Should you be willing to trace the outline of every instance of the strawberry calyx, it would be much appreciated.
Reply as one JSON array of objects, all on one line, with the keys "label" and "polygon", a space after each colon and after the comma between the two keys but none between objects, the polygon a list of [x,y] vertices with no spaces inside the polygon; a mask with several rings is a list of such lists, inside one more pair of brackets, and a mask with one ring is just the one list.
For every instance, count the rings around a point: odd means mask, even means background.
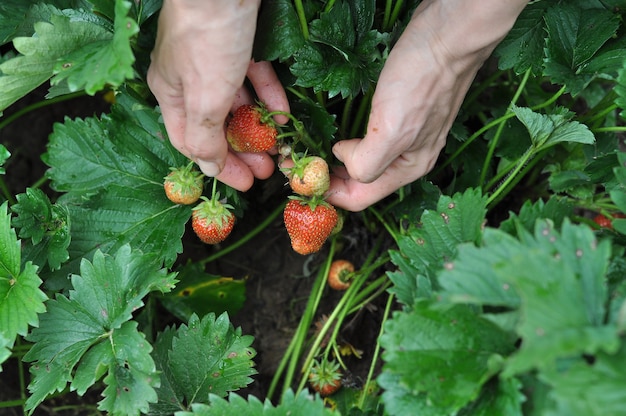
[{"label": "strawberry calyx", "polygon": [[232,205],[226,203],[219,199],[219,193],[217,193],[210,199],[204,196],[201,197],[202,202],[195,206],[192,210],[197,218],[209,221],[213,221],[220,226],[222,226],[228,222],[229,218],[233,215],[231,211],[233,209]]},{"label": "strawberry calyx", "polygon": [[298,195],[291,195],[287,198],[291,200],[299,201],[301,205],[307,205],[313,212],[319,206],[324,206],[335,209],[334,207],[324,199],[324,197],[319,195],[315,195],[311,197],[306,197]]},{"label": "strawberry calyx", "polygon": [[202,193],[204,186],[203,180],[204,174],[196,169],[193,160],[184,167],[170,167],[170,173],[164,177],[164,185],[166,188],[166,193],[173,202],[188,204],[197,201]]},{"label": "strawberry calyx", "polygon": [[314,389],[324,396],[334,393],[341,385],[342,381],[342,372],[338,363],[325,360],[321,361],[315,360],[311,368],[308,378],[310,383]]}]

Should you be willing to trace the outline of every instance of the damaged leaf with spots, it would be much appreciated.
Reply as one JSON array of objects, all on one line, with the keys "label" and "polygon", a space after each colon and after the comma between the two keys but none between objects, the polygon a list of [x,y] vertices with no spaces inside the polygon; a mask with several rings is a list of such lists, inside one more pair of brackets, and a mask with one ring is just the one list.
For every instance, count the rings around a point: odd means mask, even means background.
[{"label": "damaged leaf with spots", "polygon": [[252,382],[251,376],[257,373],[252,360],[257,352],[250,347],[254,337],[242,334],[240,328],[233,327],[226,312],[217,317],[212,312],[201,319],[196,314],[192,315],[187,324],[177,328],[169,327],[158,336],[153,355],[161,375],[161,385],[157,390],[159,401],[150,406],[150,415],[170,415],[178,411],[190,410],[192,403],[208,403],[210,395],[225,397],[228,393],[244,387]]}]

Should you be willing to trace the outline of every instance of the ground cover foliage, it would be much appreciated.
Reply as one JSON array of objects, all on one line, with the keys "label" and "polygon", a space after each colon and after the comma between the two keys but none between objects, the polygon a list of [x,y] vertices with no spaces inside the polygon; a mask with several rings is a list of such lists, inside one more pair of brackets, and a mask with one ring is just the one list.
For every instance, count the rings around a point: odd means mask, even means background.
[{"label": "ground cover foliage", "polygon": [[[15,103],[43,85],[48,91],[42,105],[83,95],[113,94],[114,102],[106,113],[55,123],[42,156],[46,176],[15,196],[4,185],[0,213],[0,365],[20,359],[30,376],[20,378],[22,397],[0,403],[32,414],[50,397],[96,391],[101,398],[84,409],[118,415],[320,414],[459,415],[619,415],[626,404],[626,258],[626,154],[624,147],[626,95],[626,43],[623,0],[532,1],[473,83],[434,171],[359,214],[346,214],[374,244],[367,245],[353,283],[322,321],[317,310],[326,291],[324,273],[349,238],[340,232],[328,243],[317,267],[306,306],[264,398],[236,394],[255,383],[255,339],[232,324],[230,317],[246,303],[245,282],[208,274],[204,268],[227,251],[242,250],[245,242],[278,217],[279,209],[244,236],[197,259],[185,258],[184,238],[193,207],[172,204],[163,193],[163,178],[171,168],[188,163],[169,143],[158,109],[144,81],[161,1],[66,0],[44,1],[5,0],[0,6],[0,110],[9,112]],[[264,0],[254,47],[255,58],[272,61],[289,95],[293,113],[309,135],[298,146],[335,164],[330,148],[339,139],[362,136],[377,75],[418,1]],[[317,360],[336,360],[348,374],[348,356],[360,355],[355,346],[342,342],[340,330],[355,314],[373,304],[379,306],[377,336],[367,348],[366,370],[359,383],[346,383],[337,395],[324,399],[307,390],[306,377]],[[245,196],[221,184],[217,185],[240,218],[252,209]],[[0,148],[2,182],[10,182],[12,155],[3,144]],[[7,128],[21,113],[0,117],[0,129]]]}]

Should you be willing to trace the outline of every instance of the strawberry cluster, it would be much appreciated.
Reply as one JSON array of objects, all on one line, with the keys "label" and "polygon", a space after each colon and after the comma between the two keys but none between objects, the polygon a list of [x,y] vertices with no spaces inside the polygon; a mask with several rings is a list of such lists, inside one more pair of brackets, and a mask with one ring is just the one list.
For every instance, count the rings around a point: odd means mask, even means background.
[{"label": "strawberry cluster", "polygon": [[[339,215],[334,207],[323,198],[330,186],[330,177],[328,163],[322,157],[292,154],[293,166],[284,170],[289,180],[289,184],[295,195],[290,198],[285,207],[283,216],[286,229],[290,238],[292,247],[297,253],[305,255],[319,251],[339,223]],[[293,120],[297,130],[302,128],[301,124],[288,113],[276,112],[269,112],[261,102],[257,105],[243,105],[236,109],[226,127],[226,137],[232,149],[237,152],[265,152],[278,147],[285,148],[293,148],[290,144],[284,143],[283,139],[287,137],[298,137],[291,132],[281,133],[283,125],[279,125],[273,120],[273,115],[282,114]]]},{"label": "strawberry cluster", "polygon": [[[283,213],[284,221],[293,249],[299,254],[306,255],[319,251],[330,235],[337,230],[341,221],[337,210],[324,199],[330,185],[330,176],[328,164],[322,157],[295,153],[290,155],[294,165],[283,170],[295,195],[290,196]],[[266,152],[280,148],[293,149],[298,137],[305,134],[301,123],[290,114],[282,112],[269,112],[263,104],[243,105],[235,110],[226,127],[226,137],[232,151],[253,153]],[[197,171],[192,161],[187,167],[173,168],[165,179],[164,187],[167,197],[176,204],[192,205],[202,198],[202,200],[192,211],[192,227],[200,239],[207,244],[216,244],[224,240],[233,229],[235,218],[231,211],[232,207],[221,201],[215,191],[215,179],[211,200],[202,196],[203,188],[203,175]],[[296,132],[283,132],[284,125],[277,124],[274,120],[276,114],[283,114],[293,121]],[[288,137],[294,139],[292,143],[283,142]]]},{"label": "strawberry cluster", "polygon": [[213,181],[213,193],[210,199],[202,196],[204,188],[204,175],[197,170],[194,163],[190,162],[187,166],[176,168],[170,168],[171,172],[164,178],[164,190],[168,199],[176,204],[191,205],[201,200],[192,210],[192,228],[201,241],[208,244],[216,244],[226,239],[234,227],[235,217],[231,211],[232,207],[220,200],[219,195],[216,191],[216,180]]}]

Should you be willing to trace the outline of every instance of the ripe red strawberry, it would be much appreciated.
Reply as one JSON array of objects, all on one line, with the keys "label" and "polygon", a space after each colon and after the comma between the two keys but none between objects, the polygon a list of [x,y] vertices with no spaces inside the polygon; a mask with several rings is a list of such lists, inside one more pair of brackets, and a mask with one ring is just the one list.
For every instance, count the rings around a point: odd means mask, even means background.
[{"label": "ripe red strawberry", "polygon": [[201,241],[208,244],[216,244],[226,239],[234,227],[235,217],[233,213],[229,211],[232,207],[219,201],[219,196],[217,195],[212,200],[202,196],[202,201],[192,210],[192,228]]},{"label": "ripe red strawberry", "polygon": [[287,204],[283,213],[285,225],[291,241],[292,248],[298,253],[304,255],[310,254],[319,251],[337,223],[338,217],[337,212],[333,206],[319,199],[307,200],[292,198]]},{"label": "ripe red strawberry", "polygon": [[267,115],[267,111],[261,106],[245,105],[241,105],[234,113],[227,126],[226,135],[227,139],[234,151],[239,152],[253,152],[255,153],[268,151],[276,145],[277,135],[278,134],[275,123],[271,117]]},{"label": "ripe red strawberry", "polygon": [[170,168],[171,172],[164,178],[164,188],[166,196],[174,203],[188,205],[195,203],[201,197],[203,190],[203,174],[194,168],[193,161],[186,166],[178,168]]},{"label": "ripe red strawberry", "polygon": [[318,392],[322,397],[326,397],[332,395],[340,389],[342,385],[342,373],[337,363],[332,363],[325,361],[321,363],[315,361],[309,374],[309,383],[314,391]]},{"label": "ripe red strawberry", "polygon": [[343,259],[337,259],[331,263],[327,277],[327,282],[331,288],[339,291],[348,289],[352,283],[352,279],[355,269],[354,265],[350,261]]},{"label": "ripe red strawberry", "polygon": [[612,222],[609,218],[602,214],[599,214],[594,217],[593,221],[597,224],[602,228],[605,228],[612,229]]},{"label": "ripe red strawberry", "polygon": [[290,186],[294,192],[300,195],[310,197],[323,195],[328,191],[330,184],[330,177],[328,164],[324,159],[318,156],[309,156],[301,159],[294,157],[294,166],[290,168],[286,169],[286,171]]}]

